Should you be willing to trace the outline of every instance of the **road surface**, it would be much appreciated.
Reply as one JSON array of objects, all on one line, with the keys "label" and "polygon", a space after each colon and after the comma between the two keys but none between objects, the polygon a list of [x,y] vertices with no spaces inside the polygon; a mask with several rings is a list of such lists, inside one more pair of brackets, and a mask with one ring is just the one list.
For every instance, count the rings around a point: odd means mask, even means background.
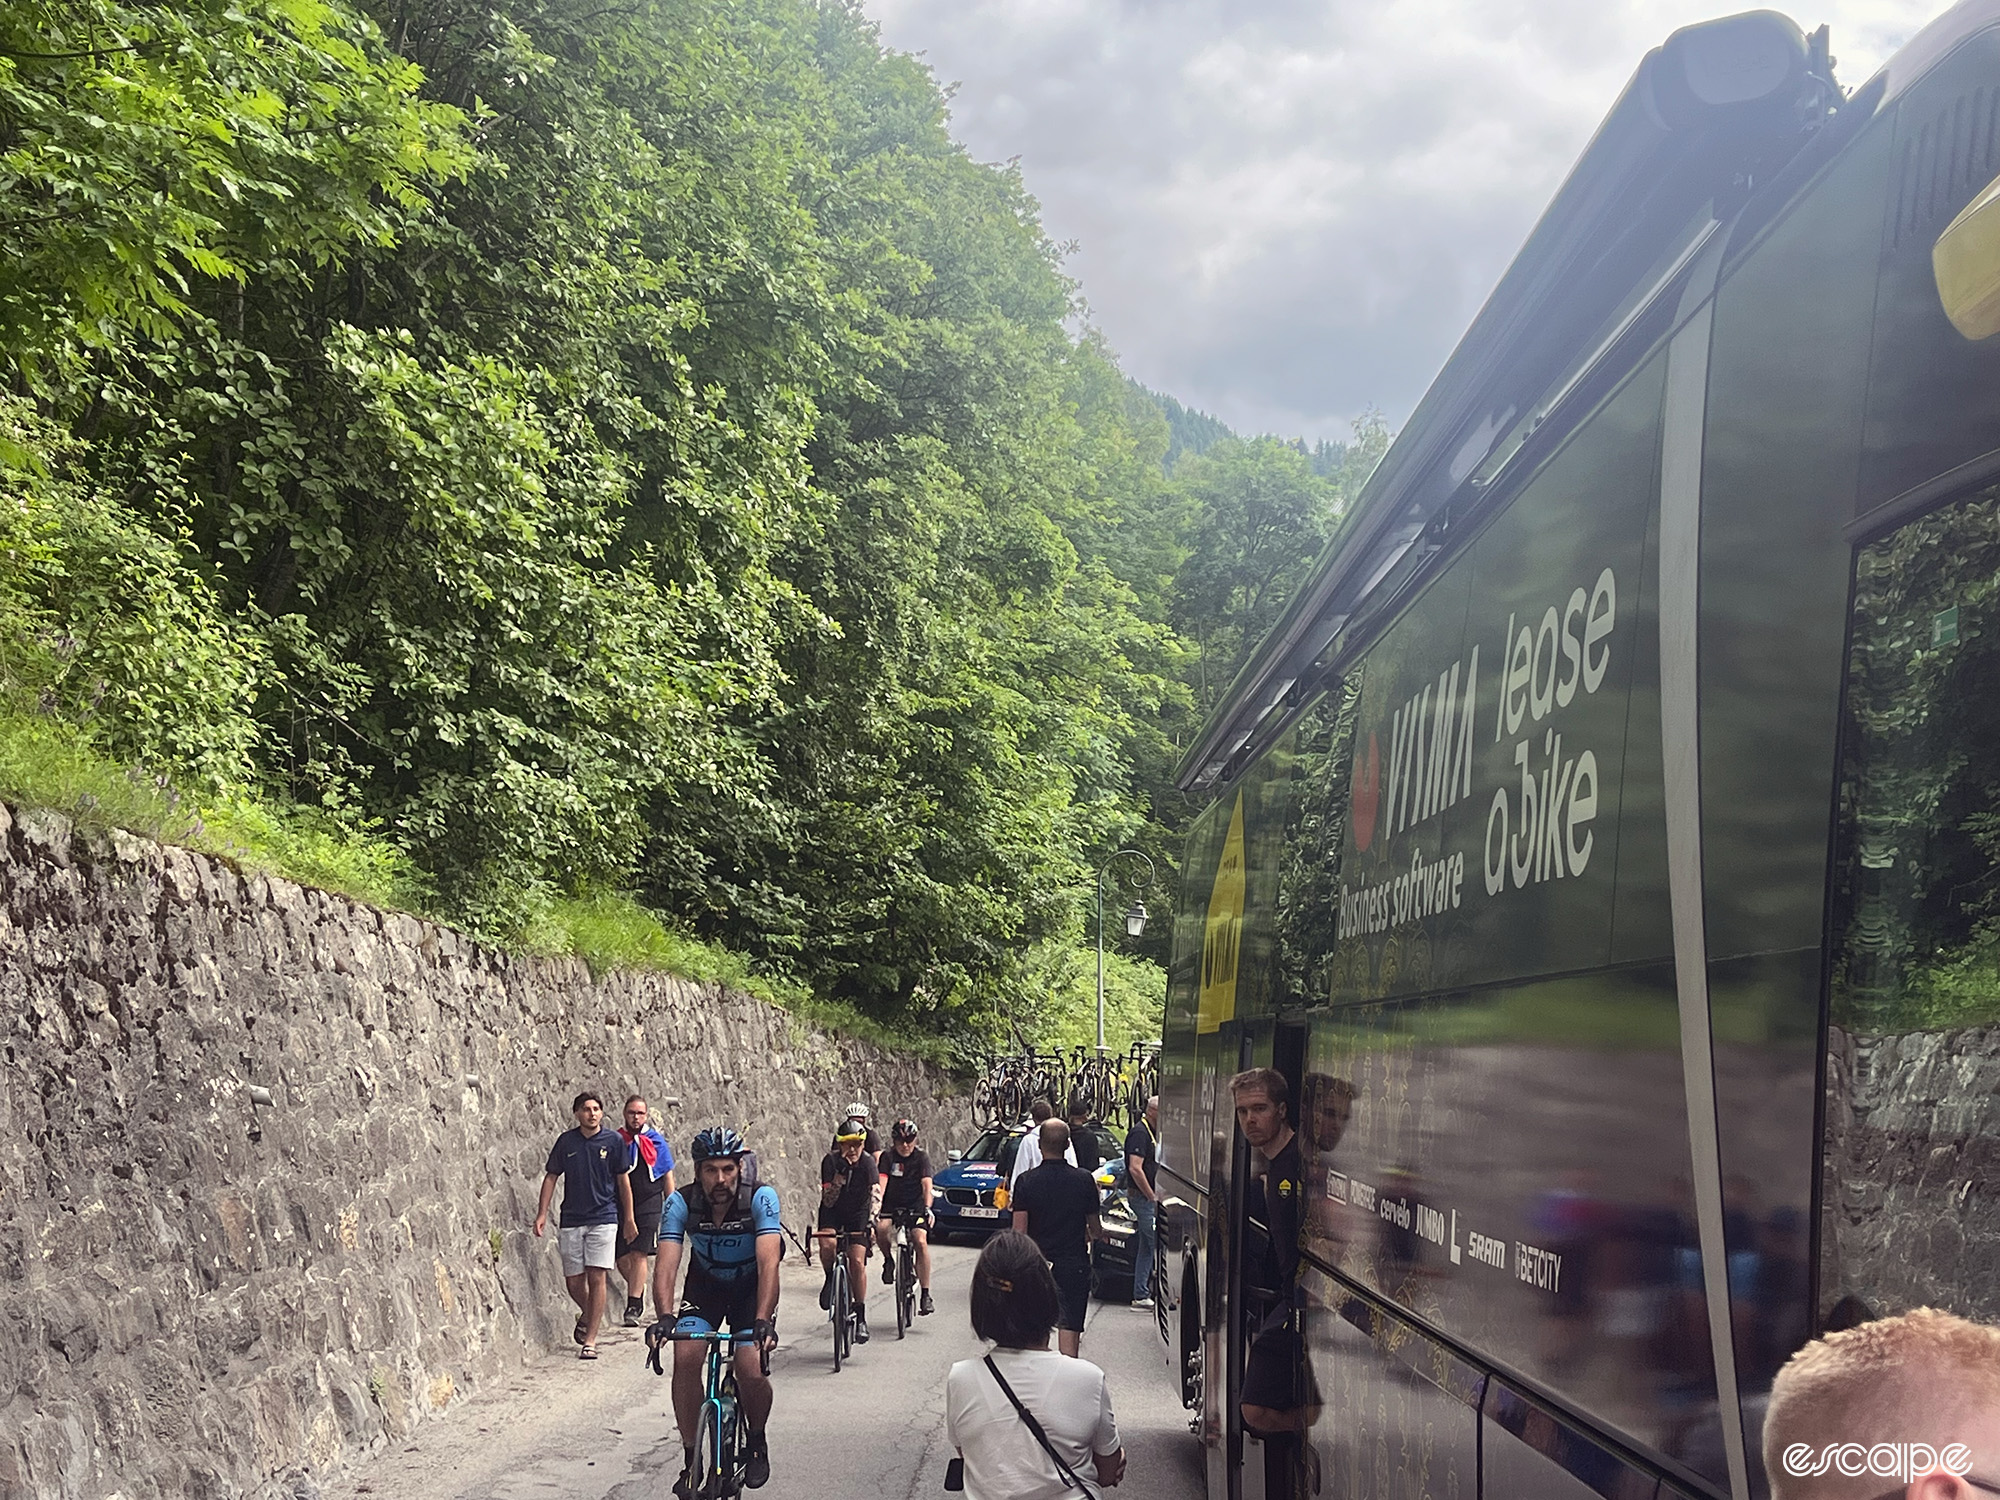
[{"label": "road surface", "polygon": [[[417,1430],[410,1442],[350,1467],[321,1487],[323,1500],[414,1496],[442,1500],[666,1500],[682,1453],[668,1413],[667,1382],[646,1370],[639,1330],[616,1328],[600,1339],[601,1359],[594,1364],[552,1352]],[[872,1339],[837,1376],[831,1368],[830,1331],[816,1304],[820,1275],[789,1251],[780,1310],[781,1346],[773,1358],[776,1404],[770,1430],[773,1478],[761,1495],[832,1500],[906,1500],[940,1496],[949,1452],[943,1433],[943,1386],[951,1363],[981,1352],[967,1320],[967,1287],[976,1250],[942,1245],[934,1250],[935,1316],[920,1319],[900,1344],[880,1280],[869,1289]],[[1154,1500],[1201,1500],[1200,1453],[1166,1373],[1150,1314],[1093,1301],[1082,1353],[1106,1369],[1130,1462],[1122,1493]]]}]

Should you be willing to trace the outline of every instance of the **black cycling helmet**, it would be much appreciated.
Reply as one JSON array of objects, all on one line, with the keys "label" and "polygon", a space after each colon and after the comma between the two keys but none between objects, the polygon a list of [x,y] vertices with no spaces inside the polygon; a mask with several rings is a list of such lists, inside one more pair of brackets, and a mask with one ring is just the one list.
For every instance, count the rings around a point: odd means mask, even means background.
[{"label": "black cycling helmet", "polygon": [[692,1155],[696,1162],[716,1158],[740,1158],[749,1149],[742,1135],[734,1129],[725,1125],[714,1125],[704,1129],[695,1136],[692,1145]]},{"label": "black cycling helmet", "polygon": [[900,1118],[894,1122],[891,1133],[893,1142],[912,1142],[918,1138],[918,1130],[916,1124],[908,1118]]},{"label": "black cycling helmet", "polygon": [[865,1142],[867,1135],[867,1127],[865,1121],[857,1117],[851,1117],[844,1121],[835,1133],[835,1144],[842,1144],[850,1141]]}]

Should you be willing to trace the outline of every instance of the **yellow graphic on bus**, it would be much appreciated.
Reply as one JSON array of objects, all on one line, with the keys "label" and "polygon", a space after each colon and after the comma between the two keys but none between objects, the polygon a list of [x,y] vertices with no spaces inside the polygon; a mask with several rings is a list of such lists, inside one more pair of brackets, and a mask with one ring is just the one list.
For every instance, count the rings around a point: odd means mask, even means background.
[{"label": "yellow graphic on bus", "polygon": [[1204,931],[1200,975],[1198,1032],[1211,1033],[1234,1017],[1239,954],[1246,892],[1245,848],[1242,794],[1239,790],[1212,889]]}]

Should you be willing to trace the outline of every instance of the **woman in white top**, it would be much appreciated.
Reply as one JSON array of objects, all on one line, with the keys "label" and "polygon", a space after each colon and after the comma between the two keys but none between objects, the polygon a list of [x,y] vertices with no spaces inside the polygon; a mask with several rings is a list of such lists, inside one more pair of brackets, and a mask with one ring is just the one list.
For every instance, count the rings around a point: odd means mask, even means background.
[{"label": "woman in white top", "polygon": [[1006,1230],[990,1237],[973,1273],[970,1308],[973,1332],[993,1345],[991,1369],[984,1358],[959,1361],[949,1372],[946,1395],[947,1437],[963,1458],[967,1500],[1076,1500],[1076,1493],[995,1377],[995,1370],[1041,1427],[1051,1449],[1079,1478],[1087,1500],[1097,1486],[1116,1486],[1123,1478],[1126,1464],[1103,1371],[1090,1362],[1061,1355],[1050,1346],[1060,1306],[1054,1278],[1037,1245],[1025,1235]]}]

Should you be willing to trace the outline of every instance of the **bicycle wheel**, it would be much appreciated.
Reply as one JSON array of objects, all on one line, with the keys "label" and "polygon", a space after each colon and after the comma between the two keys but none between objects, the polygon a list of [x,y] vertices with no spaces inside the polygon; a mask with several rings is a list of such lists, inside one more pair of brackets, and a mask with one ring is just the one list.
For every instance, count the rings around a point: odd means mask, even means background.
[{"label": "bicycle wheel", "polygon": [[719,1471],[723,1488],[718,1495],[718,1500],[737,1500],[742,1495],[744,1468],[749,1446],[749,1431],[741,1404],[732,1394],[728,1404],[728,1415],[723,1428],[724,1443]]},{"label": "bicycle wheel", "polygon": [[834,1369],[837,1373],[852,1349],[848,1341],[851,1335],[851,1297],[845,1260],[844,1245],[836,1262],[834,1294],[831,1311],[833,1322],[833,1357]]},{"label": "bicycle wheel", "polygon": [[908,1244],[899,1244],[894,1247],[895,1263],[895,1273],[892,1300],[895,1306],[897,1335],[899,1339],[905,1337],[911,1320],[911,1309],[909,1301],[905,1294],[906,1283],[911,1273],[911,1252]]},{"label": "bicycle wheel", "polygon": [[906,1327],[913,1323],[915,1312],[917,1288],[914,1246],[906,1242],[901,1250],[897,1288],[901,1313],[901,1324]]},{"label": "bicycle wheel", "polygon": [[695,1468],[693,1494],[699,1500],[725,1500],[724,1456],[721,1451],[722,1434],[718,1419],[718,1404],[713,1399],[704,1401],[700,1411],[695,1444]]}]

